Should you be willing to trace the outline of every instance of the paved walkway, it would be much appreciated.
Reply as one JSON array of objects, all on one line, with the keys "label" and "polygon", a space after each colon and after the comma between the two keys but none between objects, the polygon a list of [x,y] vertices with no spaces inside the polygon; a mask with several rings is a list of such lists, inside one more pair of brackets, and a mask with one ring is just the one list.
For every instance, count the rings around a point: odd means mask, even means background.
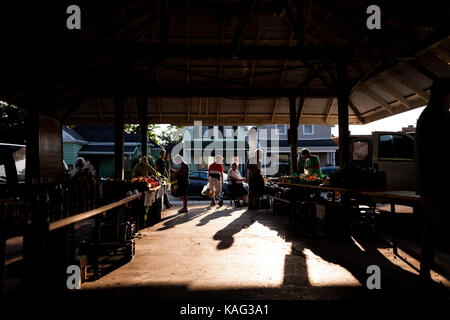
[{"label": "paved walkway", "polygon": [[[163,210],[163,221],[141,232],[143,237],[136,241],[136,255],[132,261],[118,268],[96,281],[84,283],[80,295],[109,295],[113,298],[131,297],[143,300],[150,299],[349,299],[408,297],[413,290],[417,273],[418,261],[401,250],[403,260],[393,256],[392,250],[384,239],[377,238],[367,242],[352,240],[339,242],[322,239],[301,239],[290,229],[287,216],[275,215],[269,210],[250,211],[234,209],[226,204],[221,208],[209,208],[207,202],[190,203],[189,213],[177,214],[178,204],[170,210]],[[378,265],[381,270],[381,290],[370,290],[366,289],[367,269],[371,265]],[[435,279],[449,284],[443,276],[434,274]]]}]

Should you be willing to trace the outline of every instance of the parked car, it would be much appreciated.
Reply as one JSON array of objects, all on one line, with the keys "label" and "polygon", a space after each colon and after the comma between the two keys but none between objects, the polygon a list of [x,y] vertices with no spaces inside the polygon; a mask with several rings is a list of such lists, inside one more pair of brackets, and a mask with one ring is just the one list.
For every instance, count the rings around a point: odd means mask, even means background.
[{"label": "parked car", "polygon": [[339,166],[325,166],[327,167],[322,167],[321,170],[324,175],[329,176],[330,173],[333,173],[339,171]]},{"label": "parked car", "polygon": [[[188,193],[190,198],[209,198],[202,195],[202,191],[204,186],[208,183],[208,171],[192,171],[189,176],[190,182],[188,186]],[[228,187],[227,174],[223,173],[224,181],[223,190],[225,199],[229,199]],[[248,189],[248,184],[244,182],[243,184],[247,191]]]},{"label": "parked car", "polygon": [[[18,183],[23,184],[25,181],[26,153],[26,146],[17,144],[0,143],[0,184],[5,184],[14,185]],[[68,170],[67,164],[63,160],[63,169],[66,174]]]},{"label": "parked car", "polygon": [[373,167],[377,170],[386,173],[386,184],[387,190],[414,190],[415,182],[415,154],[414,137],[409,134],[402,132],[374,132],[370,135],[364,135],[350,136],[350,163],[356,165],[367,167]]},{"label": "parked car", "polygon": [[0,183],[5,184],[7,183],[12,184],[21,183],[25,181],[25,145],[11,144],[4,143],[0,143]]}]

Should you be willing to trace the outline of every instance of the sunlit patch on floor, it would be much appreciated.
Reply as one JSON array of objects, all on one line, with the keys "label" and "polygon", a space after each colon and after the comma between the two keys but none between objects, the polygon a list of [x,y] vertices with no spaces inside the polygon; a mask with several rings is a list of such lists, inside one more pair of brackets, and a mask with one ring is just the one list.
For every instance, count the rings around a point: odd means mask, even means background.
[{"label": "sunlit patch on floor", "polygon": [[316,286],[360,286],[361,284],[348,270],[339,265],[328,262],[324,260],[319,256],[315,254],[309,249],[304,249],[303,253],[306,259],[307,271],[309,281],[311,285]]}]

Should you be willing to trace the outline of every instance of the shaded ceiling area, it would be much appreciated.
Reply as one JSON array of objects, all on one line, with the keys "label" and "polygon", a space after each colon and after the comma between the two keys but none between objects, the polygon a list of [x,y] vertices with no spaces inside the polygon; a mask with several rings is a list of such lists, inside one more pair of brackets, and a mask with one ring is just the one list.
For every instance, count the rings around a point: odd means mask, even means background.
[{"label": "shaded ceiling area", "polygon": [[[338,80],[338,63],[347,62],[347,87],[349,94],[349,124],[363,124],[426,105],[429,99],[429,89],[434,79],[450,75],[449,5],[441,1],[414,2],[406,1],[247,0],[243,1],[174,0],[136,1],[60,1],[56,4],[28,4],[17,1],[9,8],[1,10],[2,47],[1,54],[0,100],[30,109],[38,110],[61,119],[65,124],[105,124],[114,122],[114,106],[116,99],[124,99],[125,123],[139,123],[140,118],[146,116],[150,123],[169,123],[179,125],[192,125],[194,120],[202,120],[205,125],[258,125],[276,123],[289,123],[289,97],[295,96],[301,106],[300,123],[315,124],[336,124],[338,120],[337,96]],[[367,7],[376,3],[381,9],[381,30],[370,30],[366,27]],[[67,6],[77,3],[81,9],[81,30],[67,30]],[[138,107],[138,101],[146,101],[147,109],[144,116]]]}]

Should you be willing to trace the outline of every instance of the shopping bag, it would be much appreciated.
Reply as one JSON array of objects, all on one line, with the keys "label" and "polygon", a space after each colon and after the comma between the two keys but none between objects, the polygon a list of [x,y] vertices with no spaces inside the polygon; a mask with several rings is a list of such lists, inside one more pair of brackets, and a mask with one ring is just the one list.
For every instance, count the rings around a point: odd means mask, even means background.
[{"label": "shopping bag", "polygon": [[181,194],[180,192],[178,183],[174,183],[176,184],[172,185],[171,190],[171,195],[175,197],[179,197]]},{"label": "shopping bag", "polygon": [[210,190],[210,186],[208,182],[203,188],[202,191],[202,195],[207,196],[213,196],[213,193],[211,189]]}]

